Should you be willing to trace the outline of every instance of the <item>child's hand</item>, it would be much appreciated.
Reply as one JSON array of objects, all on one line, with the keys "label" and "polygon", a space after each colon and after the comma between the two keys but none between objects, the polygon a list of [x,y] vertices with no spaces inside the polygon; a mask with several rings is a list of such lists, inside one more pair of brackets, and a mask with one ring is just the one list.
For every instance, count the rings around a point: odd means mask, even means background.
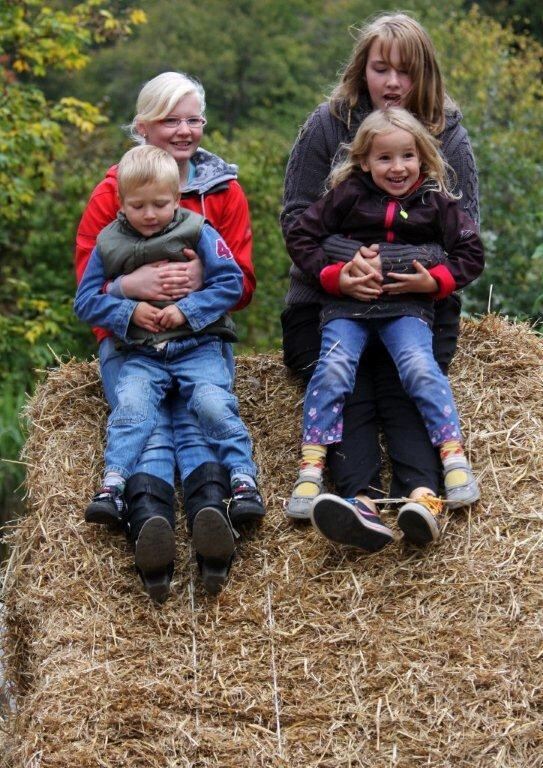
[{"label": "child's hand", "polygon": [[383,291],[391,294],[414,293],[434,293],[438,292],[439,288],[437,281],[431,276],[427,269],[422,266],[417,260],[413,260],[413,266],[416,273],[404,274],[389,272],[387,276],[394,279],[395,283],[390,283],[383,286]]},{"label": "child's hand", "polygon": [[181,326],[186,323],[186,317],[176,305],[170,305],[159,311],[159,315],[157,319],[157,322],[161,330],[176,328]]},{"label": "child's hand", "polygon": [[139,302],[136,306],[131,318],[132,322],[136,325],[152,333],[157,333],[160,329],[158,322],[158,317],[162,311],[146,302]]},{"label": "child's hand", "polygon": [[[382,291],[381,283],[382,279],[380,273],[370,267],[361,256],[355,256],[353,260],[345,264],[340,273],[339,282],[339,286],[341,293],[361,301],[369,301],[379,297]],[[361,260],[364,264],[364,268],[361,269],[357,259]]]}]

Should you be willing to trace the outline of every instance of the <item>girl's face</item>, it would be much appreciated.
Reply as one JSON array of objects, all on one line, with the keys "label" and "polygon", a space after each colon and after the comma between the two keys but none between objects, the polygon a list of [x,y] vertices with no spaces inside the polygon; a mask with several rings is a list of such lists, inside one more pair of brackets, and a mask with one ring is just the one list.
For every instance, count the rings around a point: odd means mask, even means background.
[{"label": "girl's face", "polygon": [[140,134],[146,137],[147,143],[165,150],[173,157],[179,165],[185,165],[195,153],[202,139],[205,120],[201,116],[201,105],[197,94],[188,94],[180,100],[168,115],[157,121],[139,123],[137,127]]},{"label": "girl's face", "polygon": [[413,83],[405,67],[405,62],[401,61],[397,41],[392,44],[390,52],[390,60],[386,61],[383,55],[381,41],[377,38],[370,47],[365,74],[370,99],[374,109],[383,109],[389,106],[405,107]]},{"label": "girl's face", "polygon": [[415,140],[412,134],[405,130],[398,128],[394,128],[389,132],[374,137],[369,154],[361,164],[363,171],[371,173],[373,180],[378,187],[393,197],[399,197],[405,195],[416,182],[420,175],[421,163]]}]

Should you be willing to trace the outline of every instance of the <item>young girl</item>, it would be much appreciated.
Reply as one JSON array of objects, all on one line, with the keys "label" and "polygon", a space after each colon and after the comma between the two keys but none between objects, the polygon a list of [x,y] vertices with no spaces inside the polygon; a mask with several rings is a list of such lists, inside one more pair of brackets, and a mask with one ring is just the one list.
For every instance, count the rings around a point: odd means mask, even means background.
[{"label": "young girl", "polygon": [[[341,442],[343,429],[342,411],[345,398],[353,389],[359,359],[373,333],[378,335],[394,361],[404,388],[419,408],[433,446],[438,447],[443,466],[447,503],[454,508],[475,502],[480,492],[463,450],[461,430],[450,386],[432,354],[433,301],[465,286],[479,275],[484,265],[483,248],[474,223],[459,207],[449,189],[446,167],[438,151],[438,143],[412,114],[396,106],[373,112],[361,125],[347,151],[347,158],[330,174],[330,192],[311,206],[290,227],[285,240],[292,260],[304,273],[313,276],[330,296],[321,313],[322,333],[320,357],[305,396],[301,468],[288,509],[294,515],[303,508],[312,507],[312,521],[325,536],[346,543],[345,525],[337,519],[337,503],[327,506],[325,495],[313,503],[320,490],[327,446]],[[382,286],[373,288],[376,298],[366,303],[342,297],[342,283],[346,278],[343,262],[329,266],[321,244],[333,233],[351,237],[368,245],[381,242],[415,246],[413,253],[404,248],[387,263],[387,248],[381,248]],[[357,498],[344,500],[348,515],[363,518],[364,526],[354,528],[365,541],[357,543],[367,549],[378,549],[392,539],[392,533],[369,507]],[[438,539],[439,527],[426,505],[405,504],[397,522],[411,539],[425,542]],[[446,253],[440,264],[436,262],[427,243],[438,243]],[[336,535],[341,526],[341,539]]]}]

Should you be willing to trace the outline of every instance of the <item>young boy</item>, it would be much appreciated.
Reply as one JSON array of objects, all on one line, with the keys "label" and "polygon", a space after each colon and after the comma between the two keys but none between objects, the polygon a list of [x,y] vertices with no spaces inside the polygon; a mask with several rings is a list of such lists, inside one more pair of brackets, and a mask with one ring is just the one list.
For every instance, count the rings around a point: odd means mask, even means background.
[{"label": "young boy", "polygon": [[[176,396],[185,399],[221,462],[230,472],[233,495],[232,505],[242,505],[244,513],[262,517],[266,513],[256,485],[256,468],[251,456],[252,447],[248,431],[239,416],[237,400],[231,391],[232,379],[222,353],[222,342],[236,340],[234,325],[225,313],[237,303],[242,291],[242,274],[224,241],[202,216],[179,207],[179,170],[174,158],[162,149],[147,145],[133,148],[124,155],[118,167],[118,185],[121,207],[117,219],[99,234],[95,255],[102,262],[104,282],[130,272],[145,262],[154,262],[165,258],[184,260],[183,249],[190,248],[198,253],[204,268],[204,287],[179,301],[154,303],[124,299],[96,290],[95,274],[90,286],[85,273],[76,294],[74,309],[80,320],[109,329],[128,356],[122,367],[116,389],[117,404],[108,421],[103,484],[86,509],[85,518],[88,522],[111,524],[122,522],[124,507],[123,490],[156,423],[157,408],[169,389],[177,387]],[[203,560],[224,563],[233,555],[234,541],[229,523],[217,509],[200,510],[193,523],[194,546]],[[225,577],[225,567],[205,568],[204,584],[209,591],[217,591]]]}]

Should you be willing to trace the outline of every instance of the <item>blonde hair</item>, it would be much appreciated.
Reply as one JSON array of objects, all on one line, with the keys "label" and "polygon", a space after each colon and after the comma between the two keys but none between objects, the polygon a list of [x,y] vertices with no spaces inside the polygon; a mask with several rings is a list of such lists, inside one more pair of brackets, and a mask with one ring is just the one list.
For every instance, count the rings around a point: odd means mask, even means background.
[{"label": "blonde hair", "polygon": [[458,199],[451,190],[451,178],[455,174],[439,153],[439,141],[428,132],[421,122],[405,109],[398,107],[390,107],[383,110],[375,110],[362,122],[352,142],[342,147],[347,151],[347,158],[334,168],[329,177],[328,188],[333,188],[350,176],[354,171],[360,169],[361,163],[367,162],[375,137],[384,135],[398,129],[402,129],[413,136],[421,164],[421,170],[433,183],[432,188],[453,199]]},{"label": "blonde hair", "polygon": [[138,188],[151,183],[159,183],[169,188],[176,201],[179,197],[180,181],[178,165],[172,156],[164,150],[151,145],[136,146],[126,152],[120,160],[117,170],[117,178],[119,199],[123,201],[126,195]]},{"label": "blonde hair", "polygon": [[366,71],[370,50],[375,40],[381,43],[381,56],[389,65],[392,47],[396,42],[400,59],[413,84],[404,107],[417,116],[431,134],[439,135],[445,127],[445,103],[448,98],[445,93],[444,85],[434,46],[426,31],[414,18],[404,13],[383,13],[371,18],[360,30],[350,58],[343,71],[339,82],[332,92],[330,99],[332,112],[338,116],[338,110],[342,102],[347,102],[350,109],[357,105],[360,97],[364,92],[369,97],[366,76]]},{"label": "blonde hair", "polygon": [[138,124],[159,121],[172,111],[179,101],[188,95],[194,95],[198,98],[200,105],[200,115],[203,116],[205,112],[205,91],[200,82],[182,73],[174,72],[165,72],[148,81],[142,88],[139,93],[136,104],[136,114],[128,128],[128,132],[136,142],[143,143],[144,139],[138,131]]}]

